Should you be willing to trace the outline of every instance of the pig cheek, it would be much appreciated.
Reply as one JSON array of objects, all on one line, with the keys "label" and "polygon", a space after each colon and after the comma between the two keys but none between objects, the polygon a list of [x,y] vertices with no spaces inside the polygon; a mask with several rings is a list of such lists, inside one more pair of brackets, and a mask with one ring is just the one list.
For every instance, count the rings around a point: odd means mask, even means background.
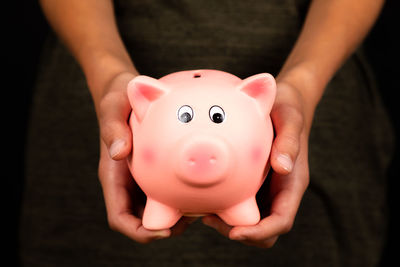
[{"label": "pig cheek", "polygon": [[250,157],[253,163],[257,164],[258,163],[259,163],[263,156],[263,148],[259,146],[254,146],[251,150],[250,155],[251,153]]},{"label": "pig cheek", "polygon": [[149,147],[144,147],[141,153],[141,157],[144,163],[148,165],[152,165],[155,164],[156,159],[156,155],[154,151],[154,150]]}]

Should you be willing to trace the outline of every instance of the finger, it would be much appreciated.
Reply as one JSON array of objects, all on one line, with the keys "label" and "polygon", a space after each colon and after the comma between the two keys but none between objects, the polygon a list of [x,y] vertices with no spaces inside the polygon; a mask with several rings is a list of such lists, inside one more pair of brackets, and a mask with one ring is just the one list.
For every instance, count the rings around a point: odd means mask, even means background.
[{"label": "finger", "polygon": [[279,237],[280,236],[276,236],[265,240],[260,241],[256,241],[246,240],[240,241],[240,242],[249,246],[253,246],[261,248],[271,248],[277,241]]},{"label": "finger", "polygon": [[282,234],[286,233],[290,230],[291,226],[291,218],[285,218],[282,216],[274,214],[269,216],[265,218],[258,224],[254,226],[238,226],[233,228],[230,232],[228,237],[233,240],[243,241],[247,241],[251,243],[260,245],[273,239]]},{"label": "finger", "polygon": [[119,160],[125,157],[130,153],[132,144],[132,136],[128,121],[131,111],[131,107],[125,92],[113,92],[108,94],[101,100],[99,116],[100,133],[103,140],[107,147],[110,157],[115,160]]},{"label": "finger", "polygon": [[245,244],[250,246],[254,246],[263,248],[267,248],[272,247],[275,242],[277,241],[278,237],[278,236],[273,237],[265,240],[253,240],[247,237],[236,238],[232,238],[231,232],[235,227],[228,225],[219,218],[220,217],[214,216],[207,216],[202,218],[202,220],[204,224],[213,228],[219,232],[219,233],[228,238],[239,241]]},{"label": "finger", "polygon": [[193,223],[199,218],[197,217],[189,217],[183,216],[171,229],[171,236],[176,236],[180,235]]},{"label": "finger", "polygon": [[136,241],[137,242],[145,244],[155,240],[166,238],[171,236],[171,229],[153,230],[149,230],[143,227],[141,219],[138,218],[129,213],[125,213],[123,214],[119,214],[115,219],[109,219],[109,224],[111,229],[120,233]]},{"label": "finger", "polygon": [[303,127],[303,117],[301,113],[298,109],[288,105],[279,105],[271,111],[271,116],[274,126],[276,134],[271,150],[271,165],[275,172],[282,174],[289,174],[292,170],[299,152],[300,146],[300,137]]},{"label": "finger", "polygon": [[227,224],[217,216],[213,215],[209,215],[202,218],[202,222],[206,225],[216,230],[221,234],[226,237],[229,237],[229,233],[233,227]]},{"label": "finger", "polygon": [[131,73],[121,73],[114,78],[107,88],[107,91],[101,99],[97,109],[98,117],[99,121],[101,138],[105,143],[108,149],[110,156],[115,160],[119,160],[127,156],[131,150],[132,137],[130,128],[127,122],[128,122],[131,111],[131,106],[128,99],[127,92],[127,84],[136,76]]},{"label": "finger", "polygon": [[99,176],[102,186],[106,206],[108,221],[110,228],[121,233],[138,242],[143,243],[147,243],[153,240],[167,237],[171,235],[171,230],[167,229],[155,231],[145,229],[142,224],[142,220],[139,218],[133,215],[133,203],[132,202],[135,184],[125,161],[115,161],[108,157],[104,142],[101,142],[101,157],[99,167]]},{"label": "finger", "polygon": [[[143,227],[141,219],[133,215],[133,209],[131,201],[131,193],[130,186],[126,186],[124,182],[112,183],[103,183],[103,188],[108,217],[108,221],[110,228],[125,235],[134,240],[141,243],[147,243],[153,240],[168,237],[171,235],[171,231],[168,229],[156,231],[148,230]],[[114,162],[117,164],[123,164],[123,162]]]},{"label": "finger", "polygon": [[260,221],[257,225],[251,226],[238,226],[233,228],[229,237],[236,240],[247,240],[257,242],[262,242],[286,233],[290,231],[293,225],[295,217],[303,195],[306,189],[308,182],[308,172],[306,167],[300,165],[304,164],[304,157],[300,156],[293,174],[284,176],[274,173],[271,177],[271,195],[272,199],[270,215]]}]

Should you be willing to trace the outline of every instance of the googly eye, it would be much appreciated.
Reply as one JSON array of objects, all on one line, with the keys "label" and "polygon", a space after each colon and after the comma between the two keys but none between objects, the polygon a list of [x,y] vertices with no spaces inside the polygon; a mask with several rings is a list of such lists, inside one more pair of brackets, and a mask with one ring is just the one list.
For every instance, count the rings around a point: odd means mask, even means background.
[{"label": "googly eye", "polygon": [[193,110],[190,106],[186,105],[185,105],[181,107],[180,107],[178,111],[178,118],[180,122],[186,123],[190,122],[193,118]]},{"label": "googly eye", "polygon": [[224,110],[220,107],[216,105],[215,105],[210,108],[209,113],[210,119],[215,123],[221,123],[223,122],[225,118],[225,114]]}]

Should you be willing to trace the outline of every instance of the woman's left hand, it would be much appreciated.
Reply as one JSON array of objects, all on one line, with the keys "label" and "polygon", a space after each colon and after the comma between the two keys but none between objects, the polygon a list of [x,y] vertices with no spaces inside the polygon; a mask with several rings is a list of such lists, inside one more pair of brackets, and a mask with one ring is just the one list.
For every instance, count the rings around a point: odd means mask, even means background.
[{"label": "woman's left hand", "polygon": [[266,217],[261,219],[259,223],[253,226],[232,226],[228,225],[218,217],[214,215],[206,216],[202,218],[203,223],[215,229],[223,235],[233,240],[239,241],[245,244],[259,247],[268,248],[272,247],[275,243],[280,235],[284,234],[290,231],[293,225],[301,200],[309,182],[308,155],[308,127],[305,127],[305,118],[303,106],[304,102],[301,94],[297,88],[286,83],[277,83],[277,94],[275,102],[271,112],[271,117],[275,130],[276,136],[272,145],[270,158],[272,175],[268,192],[262,195],[262,202],[259,206],[265,206],[269,207]]}]

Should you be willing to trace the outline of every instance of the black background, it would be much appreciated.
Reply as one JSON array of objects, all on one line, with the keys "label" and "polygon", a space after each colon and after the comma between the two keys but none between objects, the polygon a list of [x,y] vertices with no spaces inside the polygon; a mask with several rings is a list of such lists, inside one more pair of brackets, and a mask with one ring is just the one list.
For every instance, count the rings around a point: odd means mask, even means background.
[{"label": "black background", "polygon": [[[3,87],[1,91],[2,120],[2,165],[2,186],[3,196],[2,207],[3,237],[2,241],[5,258],[2,262],[9,262],[8,266],[18,266],[18,229],[19,213],[24,182],[24,150],[30,103],[42,46],[46,35],[50,30],[36,1],[28,0],[21,1],[7,1],[2,2],[1,31],[1,58]],[[398,93],[400,72],[398,67],[400,46],[398,37],[400,24],[398,15],[400,4],[398,0],[388,0],[385,5],[380,17],[365,41],[366,50],[379,84],[383,100],[391,117],[397,137],[400,131]],[[396,241],[400,239],[398,230],[399,220],[396,213],[399,198],[397,177],[400,163],[398,145],[397,143],[394,160],[389,171],[388,203],[390,214],[388,240],[381,266],[387,266],[396,262]]]}]

